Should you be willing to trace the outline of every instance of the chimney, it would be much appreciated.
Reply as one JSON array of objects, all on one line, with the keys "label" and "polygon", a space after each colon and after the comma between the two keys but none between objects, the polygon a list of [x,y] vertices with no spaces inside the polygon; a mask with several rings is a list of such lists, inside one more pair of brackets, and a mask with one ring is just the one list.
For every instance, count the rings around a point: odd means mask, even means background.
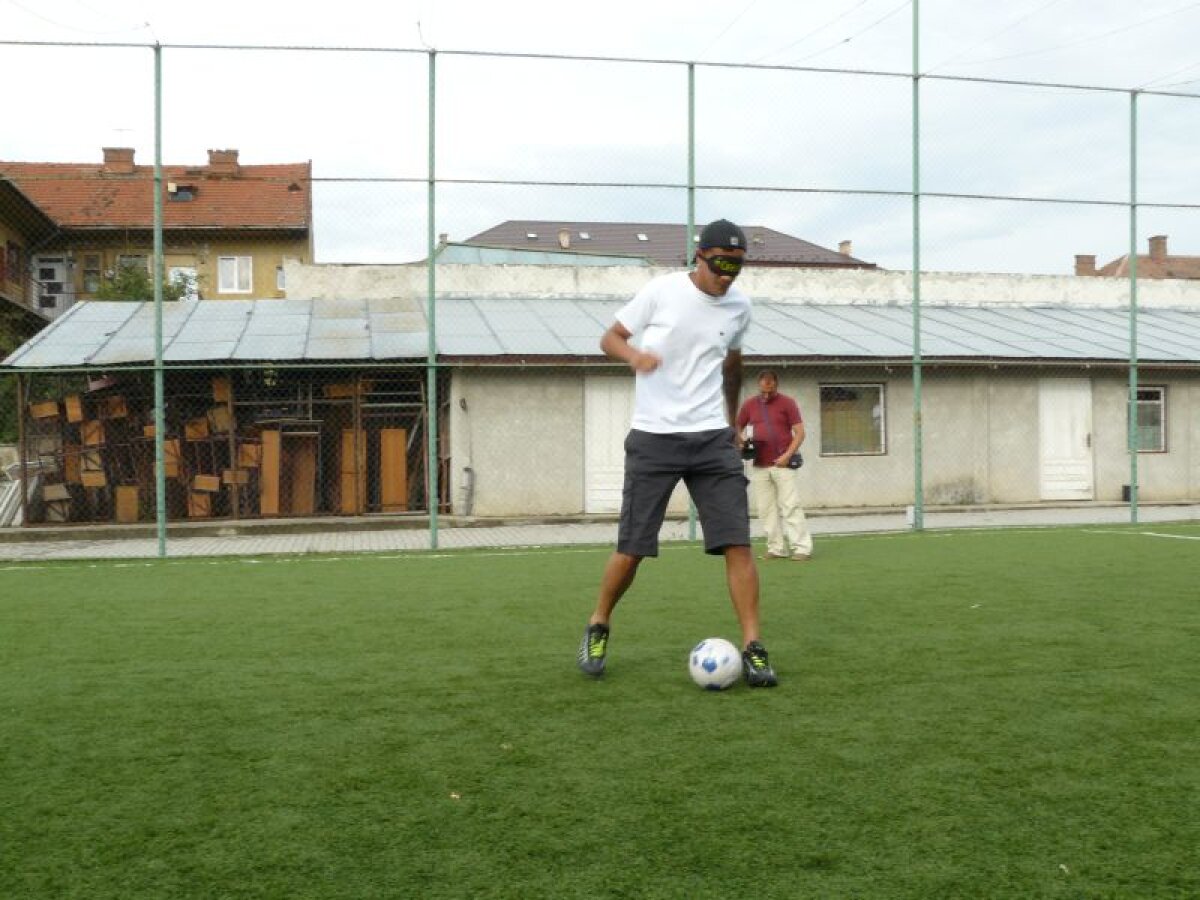
[{"label": "chimney", "polygon": [[1080,276],[1094,276],[1097,274],[1096,267],[1096,255],[1075,255],[1075,275]]},{"label": "chimney", "polygon": [[1156,262],[1161,262],[1165,260],[1168,254],[1167,247],[1168,236],[1164,235],[1157,235],[1149,238],[1150,259]]},{"label": "chimney", "polygon": [[208,149],[209,160],[208,167],[210,174],[221,175],[237,175],[239,171],[238,159],[239,151],[235,149]]},{"label": "chimney", "polygon": [[570,230],[563,228],[558,233],[558,240],[560,248],[565,250],[570,248],[571,241]]},{"label": "chimney", "polygon": [[132,174],[134,170],[134,158],[135,150],[131,148],[121,148],[105,147],[103,151],[104,159],[103,172],[111,174]]},{"label": "chimney", "polygon": [[838,249],[839,253],[845,256],[852,256],[852,241],[848,240],[843,240],[839,242]]}]

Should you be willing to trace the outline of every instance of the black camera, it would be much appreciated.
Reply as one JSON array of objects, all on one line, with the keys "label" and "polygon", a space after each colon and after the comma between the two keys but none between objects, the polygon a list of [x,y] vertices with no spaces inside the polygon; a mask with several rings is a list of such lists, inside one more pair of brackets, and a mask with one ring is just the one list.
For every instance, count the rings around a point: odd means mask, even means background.
[{"label": "black camera", "polygon": [[756,458],[757,450],[757,444],[752,438],[744,441],[741,452],[741,457],[745,460],[753,460]]}]

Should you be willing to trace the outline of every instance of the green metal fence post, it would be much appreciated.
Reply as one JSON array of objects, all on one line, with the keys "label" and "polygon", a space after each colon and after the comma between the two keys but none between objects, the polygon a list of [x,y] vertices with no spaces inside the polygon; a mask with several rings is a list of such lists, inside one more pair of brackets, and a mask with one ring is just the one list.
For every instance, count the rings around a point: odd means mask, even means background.
[{"label": "green metal fence post", "polygon": [[163,278],[164,270],[163,247],[162,164],[162,44],[155,43],[154,48],[154,135],[153,263],[155,355],[154,360],[154,402],[155,508],[158,558],[167,556],[166,537],[166,494],[164,441],[165,437],[165,400],[163,364]]},{"label": "green metal fence post", "polygon": [[429,540],[431,549],[438,549],[439,479],[440,455],[438,451],[438,405],[436,311],[436,266],[435,262],[436,240],[435,198],[436,186],[436,50],[430,50],[428,54],[428,139],[427,226],[427,337],[427,500],[429,508]]},{"label": "green metal fence post", "polygon": [[[689,63],[687,67],[688,81],[687,145],[688,153],[687,193],[688,203],[686,238],[687,244],[684,255],[686,265],[690,265],[695,231],[695,196],[696,192],[695,175],[695,63]],[[688,517],[688,539],[694,542],[697,538],[697,510],[689,494]]]},{"label": "green metal fence post", "polygon": [[919,53],[919,0],[914,0],[912,11],[912,231],[913,285],[912,318],[913,352],[912,364],[913,378],[913,458],[914,500],[911,526],[916,530],[923,529],[924,508],[923,497],[923,447],[921,323],[920,306],[921,302],[920,171],[920,86]]},{"label": "green metal fence post", "polygon": [[1138,520],[1138,455],[1139,445],[1137,421],[1138,371],[1138,342],[1137,338],[1138,292],[1137,272],[1138,248],[1137,221],[1138,199],[1137,120],[1138,91],[1131,91],[1130,122],[1130,230],[1129,269],[1130,291],[1129,322],[1129,387],[1127,441],[1130,459],[1130,486],[1129,495],[1131,523],[1136,524]]}]

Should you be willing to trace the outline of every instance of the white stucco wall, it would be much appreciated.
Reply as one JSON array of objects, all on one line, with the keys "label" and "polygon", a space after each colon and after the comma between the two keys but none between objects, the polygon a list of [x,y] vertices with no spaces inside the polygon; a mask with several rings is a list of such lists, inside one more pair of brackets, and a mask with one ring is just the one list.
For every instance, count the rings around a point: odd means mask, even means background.
[{"label": "white stucco wall", "polygon": [[[573,295],[631,297],[649,278],[670,270],[627,267],[610,267],[446,265],[436,267],[437,293],[491,296],[556,296]],[[937,304],[1011,304],[1021,305],[1074,304],[1120,308],[1129,305],[1130,282],[1120,278],[1055,275],[971,274],[928,272],[921,277],[922,302]],[[913,294],[913,273],[901,271],[750,268],[745,270],[738,284],[753,297],[781,302],[893,304],[910,302]],[[310,299],[402,297],[415,298],[426,296],[428,272],[421,265],[310,265],[288,260],[285,264],[289,296]],[[1143,280],[1138,283],[1138,303],[1146,308],[1200,306],[1200,280]]]}]

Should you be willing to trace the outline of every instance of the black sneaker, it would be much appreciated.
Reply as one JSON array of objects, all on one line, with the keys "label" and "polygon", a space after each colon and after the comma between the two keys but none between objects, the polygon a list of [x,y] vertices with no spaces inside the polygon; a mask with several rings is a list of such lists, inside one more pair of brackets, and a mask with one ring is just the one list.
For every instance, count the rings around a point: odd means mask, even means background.
[{"label": "black sneaker", "polygon": [[765,647],[758,641],[752,641],[742,653],[743,669],[745,680],[749,687],[772,687],[778,684],[777,677],[768,660],[768,653]]},{"label": "black sneaker", "polygon": [[579,648],[577,660],[578,667],[586,674],[596,677],[603,675],[605,669],[607,644],[610,631],[609,626],[602,624],[591,624],[586,628]]}]

